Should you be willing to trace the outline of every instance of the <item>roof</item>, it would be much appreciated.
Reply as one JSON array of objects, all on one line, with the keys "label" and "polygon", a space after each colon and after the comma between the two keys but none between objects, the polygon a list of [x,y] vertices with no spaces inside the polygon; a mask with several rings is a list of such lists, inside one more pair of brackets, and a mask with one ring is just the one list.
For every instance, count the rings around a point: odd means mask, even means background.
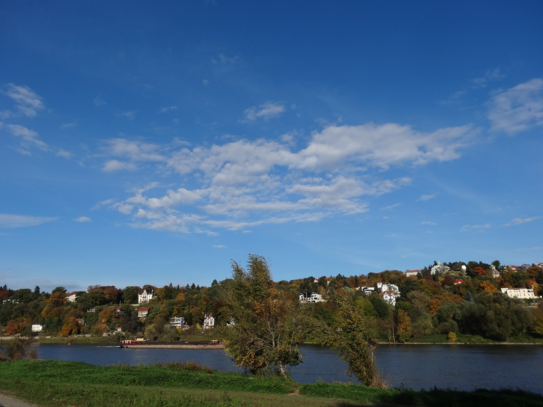
[{"label": "roof", "polygon": [[456,283],[460,283],[464,281],[460,279],[459,279],[457,279],[453,282]]},{"label": "roof", "polygon": [[149,307],[141,307],[137,310],[140,311],[149,311]]},{"label": "roof", "polygon": [[406,270],[406,274],[409,273],[414,273],[412,272],[419,273],[420,271],[420,269],[416,269],[418,270]]}]

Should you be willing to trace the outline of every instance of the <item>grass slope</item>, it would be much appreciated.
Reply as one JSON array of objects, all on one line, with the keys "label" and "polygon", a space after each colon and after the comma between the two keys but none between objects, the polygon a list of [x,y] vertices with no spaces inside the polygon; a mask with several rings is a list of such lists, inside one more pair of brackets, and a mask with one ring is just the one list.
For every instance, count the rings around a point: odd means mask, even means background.
[{"label": "grass slope", "polygon": [[[447,407],[465,406],[484,407],[503,405],[514,407],[543,407],[543,396],[520,391],[493,391],[479,390],[472,392],[464,392],[449,390],[415,391],[408,389],[376,389],[355,384],[323,383],[299,385],[293,381],[275,377],[257,377],[233,373],[219,372],[190,363],[159,364],[150,366],[95,366],[79,362],[39,361],[0,362],[0,388],[13,391],[18,395],[26,395],[31,401],[45,405],[65,404],[82,406],[117,405],[171,406],[175,405],[230,406],[259,405],[295,405],[299,407],[307,405],[355,405],[361,403]],[[288,395],[296,390],[300,395]]]}]

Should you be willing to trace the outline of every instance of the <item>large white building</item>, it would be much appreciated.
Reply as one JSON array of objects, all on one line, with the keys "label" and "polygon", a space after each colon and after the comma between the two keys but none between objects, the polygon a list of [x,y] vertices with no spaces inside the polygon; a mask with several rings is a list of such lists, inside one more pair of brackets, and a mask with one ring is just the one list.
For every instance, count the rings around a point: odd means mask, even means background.
[{"label": "large white building", "polygon": [[512,298],[527,299],[531,299],[535,298],[533,287],[529,289],[527,288],[501,288],[502,293],[503,293]]},{"label": "large white building", "polygon": [[152,290],[146,291],[148,290],[144,290],[141,294],[138,295],[138,304],[147,303],[152,300],[157,298],[155,294]]}]

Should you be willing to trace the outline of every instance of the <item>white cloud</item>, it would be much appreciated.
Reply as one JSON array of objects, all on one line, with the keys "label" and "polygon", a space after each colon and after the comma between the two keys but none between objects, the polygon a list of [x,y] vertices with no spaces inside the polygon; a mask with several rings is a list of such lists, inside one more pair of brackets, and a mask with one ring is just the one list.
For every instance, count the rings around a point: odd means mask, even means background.
[{"label": "white cloud", "polygon": [[171,111],[177,110],[177,106],[168,106],[170,107],[165,107],[161,108],[160,112],[163,113]]},{"label": "white cloud", "polygon": [[518,225],[524,223],[528,223],[541,218],[541,216],[537,216],[535,217],[522,219],[520,218],[516,218],[503,226],[505,226]]},{"label": "white cloud", "polygon": [[125,111],[127,112],[122,112],[121,115],[131,120],[134,119],[135,115],[136,115],[136,111]]},{"label": "white cloud", "polygon": [[[127,161],[110,160],[105,163],[104,171],[135,169],[138,162],[154,163],[157,173],[177,172],[183,176],[183,186],[160,191],[145,192],[148,188],[135,191],[125,199],[103,204],[133,217],[133,227],[189,233],[214,233],[203,227],[239,230],[264,224],[317,221],[327,216],[368,212],[368,203],[364,199],[392,192],[411,183],[409,177],[387,179],[377,175],[392,166],[420,166],[432,161],[446,161],[460,157],[459,149],[467,144],[476,132],[469,126],[441,129],[431,133],[421,133],[407,126],[393,124],[377,125],[369,124],[360,126],[327,126],[322,131],[314,133],[304,147],[296,150],[289,137],[278,141],[260,139],[251,141],[242,139],[212,145],[188,146],[178,140],[165,146],[121,139],[108,140],[105,149],[106,154],[123,158]],[[369,168],[377,168],[378,172],[369,176]],[[420,198],[430,200],[435,194]]]},{"label": "white cloud", "polygon": [[19,125],[10,124],[6,126],[13,135],[22,138],[20,143],[23,148],[30,148],[31,146],[36,147],[46,152],[48,148],[47,144],[40,140],[37,133],[23,126]]},{"label": "white cloud", "polygon": [[461,231],[478,230],[486,229],[491,228],[491,226],[490,224],[486,224],[484,225],[466,225],[462,227]]},{"label": "white cloud", "polygon": [[107,161],[102,169],[105,172],[112,172],[122,170],[137,170],[137,166],[133,163],[127,162],[122,162],[115,160],[111,160]]},{"label": "white cloud", "polygon": [[539,247],[526,248],[516,249],[515,251],[519,252],[520,251],[526,251],[539,250],[543,247],[537,246]]},{"label": "white cloud", "polygon": [[488,117],[492,124],[492,130],[497,131],[502,131],[512,135],[529,129],[533,127],[543,125],[543,79],[536,78],[507,90],[496,95],[491,99],[488,113]]},{"label": "white cloud", "polygon": [[5,94],[16,102],[16,108],[19,112],[21,114],[28,117],[34,117],[37,115],[37,111],[42,110],[44,106],[40,96],[33,92],[29,87],[25,86],[17,86],[11,83],[7,85],[7,90],[2,93],[6,93]]},{"label": "white cloud", "polygon": [[420,224],[424,225],[426,224],[429,225],[437,225],[436,223],[428,221],[425,221]]},{"label": "white cloud", "polygon": [[85,223],[86,222],[91,222],[91,219],[89,217],[81,216],[82,217],[75,218],[74,221],[77,222]]},{"label": "white cloud", "polygon": [[55,220],[59,218],[39,217],[20,215],[4,214],[0,214],[0,228],[13,228],[26,227],[37,226],[47,222]]},{"label": "white cloud", "polygon": [[487,71],[482,77],[474,78],[472,81],[474,87],[477,88],[483,88],[487,86],[489,82],[493,81],[500,80],[506,77],[506,75],[501,72],[499,68],[495,68],[497,69]]},{"label": "white cloud", "polygon": [[203,79],[202,82],[204,86],[205,86],[209,85],[210,81],[205,79]]},{"label": "white cloud", "polygon": [[107,146],[106,150],[108,154],[116,156],[127,157],[134,161],[162,161],[166,159],[158,153],[159,147],[154,144],[149,144],[138,141],[131,141],[124,139],[115,138],[107,141]]},{"label": "white cloud", "polygon": [[222,245],[214,245],[211,247],[218,248],[223,248],[226,246]]},{"label": "white cloud", "polygon": [[254,121],[260,118],[267,120],[271,118],[277,117],[286,110],[285,109],[284,105],[270,102],[266,102],[258,107],[252,107],[245,110],[245,121]]},{"label": "white cloud", "polygon": [[93,102],[94,104],[96,104],[94,105],[99,107],[100,106],[107,105],[107,104],[102,98],[98,97],[96,97]]},{"label": "white cloud", "polygon": [[214,64],[219,64],[219,63],[223,65],[233,64],[237,62],[239,60],[239,56],[235,56],[231,57],[227,56],[224,54],[220,54],[218,58],[219,59],[213,59],[210,61]]},{"label": "white cloud", "polygon": [[74,154],[70,152],[66,151],[62,149],[60,149],[54,154],[57,156],[63,157],[67,159],[68,159],[75,155]]},{"label": "white cloud", "polygon": [[401,205],[401,203],[398,203],[385,207],[380,208],[380,210],[390,210],[397,207]]},{"label": "white cloud", "polygon": [[436,194],[431,194],[427,195],[421,195],[421,197],[417,200],[421,201],[424,201],[432,199],[436,197],[438,195]]},{"label": "white cloud", "polygon": [[66,123],[61,125],[60,128],[61,129],[63,130],[68,129],[74,128],[78,126],[78,123],[74,122],[69,122],[71,123]]}]

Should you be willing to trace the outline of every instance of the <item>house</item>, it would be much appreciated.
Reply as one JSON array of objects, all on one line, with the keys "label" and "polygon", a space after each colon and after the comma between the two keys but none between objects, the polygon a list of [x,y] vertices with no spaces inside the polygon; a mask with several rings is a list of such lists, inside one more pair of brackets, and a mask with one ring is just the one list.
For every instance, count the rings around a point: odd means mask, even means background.
[{"label": "house", "polygon": [[436,264],[435,265],[431,267],[430,271],[431,275],[435,275],[437,273],[445,273],[449,271],[450,269],[450,267],[444,265],[440,262],[436,262]]},{"label": "house", "polygon": [[517,270],[516,266],[512,265],[507,265],[509,266],[505,266],[506,269],[511,272],[517,272]]},{"label": "house", "polygon": [[310,303],[325,302],[325,300],[323,299],[321,294],[316,293],[312,293],[310,296],[306,297],[305,296],[304,294],[300,294],[299,298],[300,302],[306,303]]},{"label": "house", "polygon": [[97,308],[98,307],[95,307],[90,309],[86,312],[95,313],[97,309]]},{"label": "house", "polygon": [[148,290],[150,291],[145,290],[140,294],[138,296],[138,304],[147,303],[152,300],[157,298],[156,295],[153,290]]},{"label": "house", "polygon": [[529,288],[501,288],[502,293],[506,294],[506,295],[511,298],[528,299],[532,299],[537,297],[534,294],[533,285],[532,288],[528,289]]},{"label": "house", "polygon": [[149,310],[149,307],[140,307],[138,310],[138,316],[141,320],[141,318],[145,318],[148,314]]},{"label": "house", "polygon": [[44,325],[38,323],[36,324],[32,324],[31,329],[32,332],[42,332],[44,327]]},{"label": "house", "polygon": [[74,291],[66,295],[66,300],[70,302],[76,302],[77,292]]},{"label": "house", "polygon": [[207,329],[214,328],[214,324],[215,320],[213,316],[205,314],[204,319],[203,325],[203,329]]},{"label": "house", "polygon": [[122,316],[123,312],[122,308],[121,306],[117,306],[116,305],[115,310],[117,316]]},{"label": "house", "polygon": [[412,276],[416,277],[420,271],[421,270],[406,270],[405,274],[406,274],[407,277],[412,277]]},{"label": "house", "polygon": [[80,318],[79,318],[77,319],[76,320],[76,321],[79,325],[84,326],[85,326],[85,323],[84,319]]},{"label": "house", "polygon": [[375,288],[370,286],[362,286],[355,289],[358,291],[363,291],[361,292],[365,295],[371,295],[375,290]]},{"label": "house", "polygon": [[494,278],[498,278],[500,275],[499,271],[496,269],[494,265],[490,265],[490,268],[492,272],[492,274]]},{"label": "house", "polygon": [[384,284],[380,282],[378,282],[377,285],[377,290],[382,293],[382,292],[389,291],[393,291],[393,292],[398,294],[399,297],[399,288],[397,285],[393,284]]},{"label": "house", "polygon": [[174,317],[170,318],[169,324],[177,328],[181,328],[184,326],[185,322],[184,317]]},{"label": "house", "polygon": [[457,285],[462,284],[463,280],[459,279],[457,279],[454,281],[454,285]]},{"label": "house", "polygon": [[396,302],[396,293],[395,293],[392,291],[385,291],[379,294],[387,304],[394,306],[395,306]]}]

